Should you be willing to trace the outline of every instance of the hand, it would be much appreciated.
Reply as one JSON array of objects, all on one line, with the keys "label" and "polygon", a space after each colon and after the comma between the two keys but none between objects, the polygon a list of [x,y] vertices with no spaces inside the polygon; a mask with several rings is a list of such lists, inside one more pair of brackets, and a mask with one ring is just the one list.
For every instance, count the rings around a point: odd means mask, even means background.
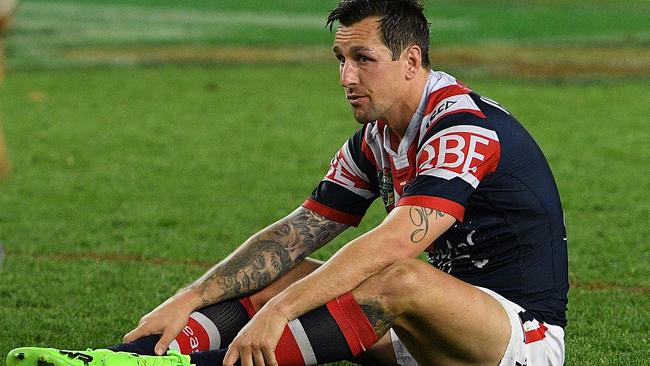
[{"label": "hand", "polygon": [[189,319],[190,314],[194,311],[196,300],[194,295],[189,291],[183,291],[171,297],[146,315],[142,317],[137,327],[124,336],[123,340],[126,344],[142,337],[154,334],[162,334],[161,338],[155,346],[154,350],[157,355],[164,355],[167,351],[170,344],[187,324]]},{"label": "hand", "polygon": [[279,309],[269,302],[260,310],[238,334],[237,336],[229,346],[223,362],[223,366],[232,366],[240,358],[242,366],[277,366],[278,364],[274,353],[278,343],[288,322],[287,318]]}]

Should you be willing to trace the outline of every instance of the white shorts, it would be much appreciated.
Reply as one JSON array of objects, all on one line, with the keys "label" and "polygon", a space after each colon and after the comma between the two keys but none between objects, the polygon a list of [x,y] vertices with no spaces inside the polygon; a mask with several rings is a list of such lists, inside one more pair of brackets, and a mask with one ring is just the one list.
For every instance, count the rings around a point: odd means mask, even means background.
[{"label": "white shorts", "polygon": [[[564,329],[558,326],[541,323],[533,319],[525,322],[521,320],[519,313],[526,311],[522,307],[506,299],[495,292],[488,289],[476,286],[477,288],[491,296],[499,302],[507,312],[511,325],[511,337],[499,366],[555,366],[563,365],[565,352],[564,341]],[[395,332],[391,328],[390,336],[398,364],[402,366],[418,366],[417,362],[402,343]]]}]

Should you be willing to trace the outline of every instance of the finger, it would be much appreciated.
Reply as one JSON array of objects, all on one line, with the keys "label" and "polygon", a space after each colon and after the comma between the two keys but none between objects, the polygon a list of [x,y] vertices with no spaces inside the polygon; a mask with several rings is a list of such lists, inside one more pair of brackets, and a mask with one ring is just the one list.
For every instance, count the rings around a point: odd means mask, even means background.
[{"label": "finger", "polygon": [[278,363],[275,356],[274,349],[270,346],[267,345],[262,347],[263,356],[265,361],[265,364],[269,366],[278,366]]},{"label": "finger", "polygon": [[239,354],[236,348],[237,347],[229,347],[224,357],[223,366],[231,366],[235,364],[235,363],[239,358]]},{"label": "finger", "polygon": [[254,363],[255,366],[262,366],[266,365],[265,359],[265,355],[263,353],[260,349],[255,349],[252,354],[252,356]]},{"label": "finger", "polygon": [[252,354],[250,347],[246,347],[242,349],[244,350],[240,350],[240,356],[241,366],[254,366]]},{"label": "finger", "polygon": [[167,328],[164,332],[160,339],[157,343],[154,348],[155,353],[160,356],[165,355],[168,349],[171,342],[175,339],[178,334],[179,333],[170,328]]},{"label": "finger", "polygon": [[140,338],[153,334],[153,333],[144,327],[143,326],[139,326],[132,330],[123,337],[123,342],[125,343],[129,343],[134,341]]}]

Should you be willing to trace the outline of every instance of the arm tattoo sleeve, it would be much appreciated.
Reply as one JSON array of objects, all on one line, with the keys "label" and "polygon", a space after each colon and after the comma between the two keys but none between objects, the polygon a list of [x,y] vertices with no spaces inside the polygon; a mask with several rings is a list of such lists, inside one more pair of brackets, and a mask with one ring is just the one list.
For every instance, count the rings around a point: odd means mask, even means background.
[{"label": "arm tattoo sleeve", "polygon": [[412,243],[416,244],[422,241],[426,236],[429,230],[429,216],[434,215],[434,219],[438,219],[438,217],[444,217],[445,213],[440,211],[428,208],[422,207],[418,207],[412,206],[409,211],[410,219],[413,224],[417,228],[411,233],[410,239]]},{"label": "arm tattoo sleeve", "polygon": [[300,207],[290,215],[261,231],[249,239],[227,258],[215,266],[190,286],[201,290],[203,304],[207,305],[228,299],[241,297],[262,289],[313,252],[331,240],[347,228],[348,226],[330,220],[307,209]]}]

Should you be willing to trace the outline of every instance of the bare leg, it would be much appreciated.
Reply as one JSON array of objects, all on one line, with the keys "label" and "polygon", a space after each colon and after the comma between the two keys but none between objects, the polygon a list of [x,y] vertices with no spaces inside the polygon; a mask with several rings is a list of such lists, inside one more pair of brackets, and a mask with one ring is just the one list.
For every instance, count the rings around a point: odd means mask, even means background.
[{"label": "bare leg", "polygon": [[369,317],[378,334],[385,334],[391,326],[395,329],[403,343],[421,365],[497,365],[504,354],[510,335],[510,323],[506,312],[496,300],[476,288],[416,259],[410,259],[395,264],[364,282],[352,293]]}]

